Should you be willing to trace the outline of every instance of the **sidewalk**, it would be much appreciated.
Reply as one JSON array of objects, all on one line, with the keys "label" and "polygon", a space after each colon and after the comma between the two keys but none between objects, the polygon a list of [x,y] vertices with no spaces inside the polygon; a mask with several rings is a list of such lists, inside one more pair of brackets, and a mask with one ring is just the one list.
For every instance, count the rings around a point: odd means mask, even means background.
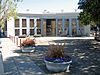
[{"label": "sidewalk", "polygon": [[36,65],[33,60],[32,62],[28,57],[23,56],[22,57],[20,53],[19,53],[15,51],[20,49],[19,48],[15,46],[9,38],[2,38],[0,39],[2,42],[2,49],[1,49],[3,57],[4,65],[4,69],[5,75],[45,75],[45,73],[37,66]]}]

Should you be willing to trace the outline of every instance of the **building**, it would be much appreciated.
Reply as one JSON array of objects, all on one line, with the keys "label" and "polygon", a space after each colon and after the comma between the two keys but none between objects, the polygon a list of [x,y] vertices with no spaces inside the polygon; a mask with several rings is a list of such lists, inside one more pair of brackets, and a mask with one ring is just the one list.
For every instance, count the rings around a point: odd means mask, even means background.
[{"label": "building", "polygon": [[[9,35],[15,36],[24,35],[30,36],[33,35],[41,34],[41,36],[60,36],[64,35],[69,36],[84,35],[87,35],[85,34],[89,33],[89,31],[90,27],[88,25],[88,28],[86,27],[85,27],[82,29],[82,25],[80,23],[78,19],[77,19],[79,15],[79,13],[57,13],[53,14],[55,13],[51,14],[50,13],[46,14],[39,14],[23,13],[19,13],[18,15],[18,19],[15,20],[12,16],[11,19],[12,20],[7,21],[7,37],[9,37]],[[84,29],[85,28],[86,28],[88,29],[85,29],[85,32]],[[84,31],[80,31],[82,30],[83,30]]]}]

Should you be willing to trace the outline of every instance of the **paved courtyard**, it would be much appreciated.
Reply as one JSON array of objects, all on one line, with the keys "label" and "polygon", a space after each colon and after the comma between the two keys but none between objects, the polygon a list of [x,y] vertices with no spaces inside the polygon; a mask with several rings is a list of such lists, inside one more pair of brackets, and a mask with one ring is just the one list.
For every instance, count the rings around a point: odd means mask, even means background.
[{"label": "paved courtyard", "polygon": [[[21,48],[16,47],[13,43],[9,43],[12,41],[7,38],[3,39],[2,38],[2,42],[4,42],[2,50],[3,55],[4,59],[4,63],[5,75],[100,75],[100,42],[98,42],[94,40],[88,40],[90,39],[86,40],[79,40],[61,39],[55,40],[57,39],[48,39],[44,40],[38,39],[37,44],[38,42],[36,49],[37,50],[33,53],[22,53],[20,49]],[[48,42],[53,44],[54,42],[54,44],[59,43],[66,43],[65,50],[72,58],[73,61],[70,68],[70,72],[63,72],[57,73],[51,72],[46,69],[45,64],[43,60],[45,54],[47,50],[46,50],[49,46],[48,47]]]},{"label": "paved courtyard", "polygon": [[54,75],[52,74],[65,75],[100,75],[100,63],[99,65],[100,61],[100,42],[98,42],[94,40],[72,40],[66,39],[68,40],[64,39],[66,40],[54,40],[50,41],[49,39],[49,43],[55,44],[56,43],[64,43],[64,42],[66,43],[65,50],[66,52],[72,56],[73,63],[72,63],[70,68],[70,72],[66,72],[56,73],[51,72],[46,69],[45,64],[43,60],[45,54],[47,50],[46,49],[50,47],[44,42],[44,46],[42,42],[42,45],[38,45],[37,49],[36,47],[36,52],[32,53],[29,54],[29,53],[24,54],[26,53],[22,54],[26,56],[27,56],[37,64],[46,74]]}]

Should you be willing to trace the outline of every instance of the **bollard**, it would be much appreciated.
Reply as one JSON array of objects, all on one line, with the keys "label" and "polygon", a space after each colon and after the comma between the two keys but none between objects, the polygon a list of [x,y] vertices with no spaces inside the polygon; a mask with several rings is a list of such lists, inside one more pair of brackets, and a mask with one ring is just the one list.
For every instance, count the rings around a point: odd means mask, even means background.
[{"label": "bollard", "polygon": [[20,40],[20,49],[21,47],[21,38]]},{"label": "bollard", "polygon": [[18,38],[16,38],[17,40],[17,47],[18,45]]},{"label": "bollard", "polygon": [[4,70],[3,65],[2,54],[0,50],[0,75],[4,75]]}]

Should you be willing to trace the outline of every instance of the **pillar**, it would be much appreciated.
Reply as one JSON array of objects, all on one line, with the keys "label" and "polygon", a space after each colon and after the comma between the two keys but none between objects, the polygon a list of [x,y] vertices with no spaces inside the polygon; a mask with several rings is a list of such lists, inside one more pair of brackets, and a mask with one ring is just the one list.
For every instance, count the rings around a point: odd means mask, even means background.
[{"label": "pillar", "polygon": [[22,35],[22,18],[19,18],[20,22],[19,20],[20,24],[20,35]]},{"label": "pillar", "polygon": [[72,36],[72,20],[73,19],[69,18],[69,36]]},{"label": "pillar", "polygon": [[28,17],[26,21],[27,21],[27,36],[31,35],[30,34],[30,19]]},{"label": "pillar", "polygon": [[34,19],[34,35],[37,35],[37,19]]},{"label": "pillar", "polygon": [[62,34],[64,34],[65,30],[65,19],[62,19]]},{"label": "pillar", "polygon": [[76,19],[77,29],[77,36],[79,33],[79,20]]},{"label": "pillar", "polygon": [[56,36],[58,36],[58,19],[56,17]]},{"label": "pillar", "polygon": [[43,27],[43,19],[41,19],[41,36],[43,37],[44,36]]}]

